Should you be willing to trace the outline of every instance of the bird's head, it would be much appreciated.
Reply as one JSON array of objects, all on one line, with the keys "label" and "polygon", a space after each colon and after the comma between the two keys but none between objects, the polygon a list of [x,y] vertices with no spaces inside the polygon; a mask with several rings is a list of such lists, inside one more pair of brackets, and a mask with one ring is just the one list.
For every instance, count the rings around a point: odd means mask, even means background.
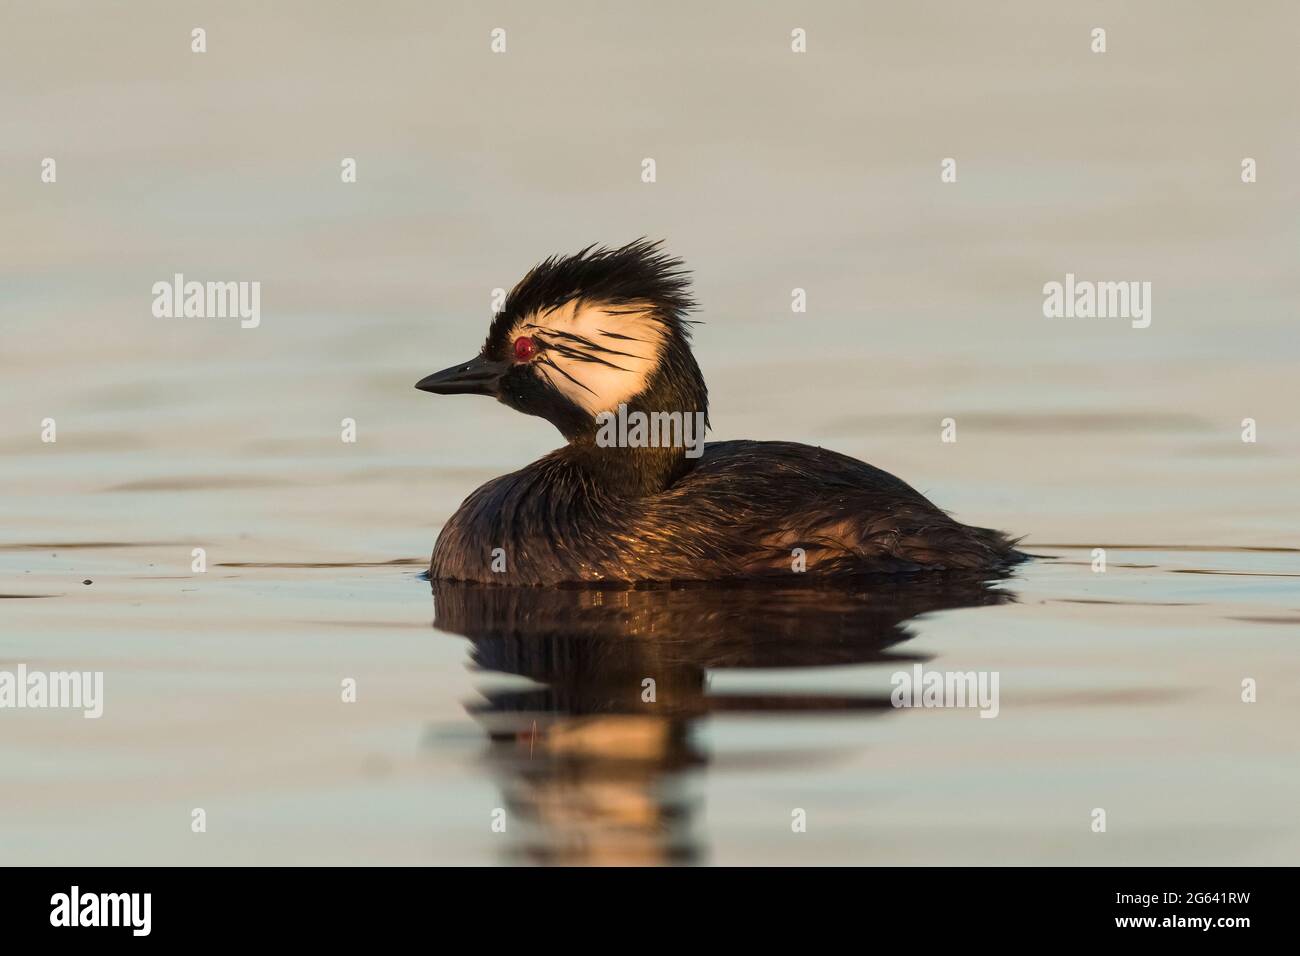
[{"label": "bird's head", "polygon": [[422,379],[415,387],[435,394],[479,394],[492,396],[513,409],[550,420],[572,444],[594,442],[602,412],[616,412],[621,403],[631,410],[707,415],[707,388],[690,349],[688,312],[694,307],[682,261],[662,252],[659,243],[642,239],[616,249],[589,247],[572,256],[548,258],[529,271],[510,292],[501,311],[494,317],[480,355]]}]

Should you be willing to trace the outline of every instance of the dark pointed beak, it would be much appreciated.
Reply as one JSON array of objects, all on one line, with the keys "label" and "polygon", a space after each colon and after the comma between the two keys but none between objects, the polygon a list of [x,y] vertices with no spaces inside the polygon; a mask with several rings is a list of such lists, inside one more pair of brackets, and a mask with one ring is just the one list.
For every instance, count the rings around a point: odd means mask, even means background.
[{"label": "dark pointed beak", "polygon": [[509,367],[509,363],[490,360],[481,355],[469,361],[458,364],[425,377],[416,384],[417,389],[437,394],[478,394],[496,396],[498,382]]}]

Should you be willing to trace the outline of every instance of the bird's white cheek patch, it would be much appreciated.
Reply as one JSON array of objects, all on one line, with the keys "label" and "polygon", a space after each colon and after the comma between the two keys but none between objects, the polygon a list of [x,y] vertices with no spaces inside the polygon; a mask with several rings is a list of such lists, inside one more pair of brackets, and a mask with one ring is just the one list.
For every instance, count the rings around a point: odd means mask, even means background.
[{"label": "bird's white cheek patch", "polygon": [[511,340],[526,334],[541,342],[541,351],[534,361],[540,373],[569,400],[593,415],[603,411],[611,411],[645,389],[658,363],[664,344],[663,324],[646,308],[631,304],[616,305],[588,303],[569,303],[562,307],[526,317],[512,330]]}]

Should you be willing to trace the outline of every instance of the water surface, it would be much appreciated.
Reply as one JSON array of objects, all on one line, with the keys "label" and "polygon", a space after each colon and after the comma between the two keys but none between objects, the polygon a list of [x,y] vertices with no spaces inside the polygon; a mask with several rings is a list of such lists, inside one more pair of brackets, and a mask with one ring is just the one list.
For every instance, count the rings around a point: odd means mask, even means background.
[{"label": "water surface", "polygon": [[[105,717],[55,711],[0,712],[0,860],[12,863],[497,863],[522,861],[764,863],[1293,863],[1300,858],[1300,535],[1299,312],[1295,6],[1097,3],[1071,9],[1027,1],[985,5],[574,4],[571,17],[528,3],[351,5],[5,4],[0,32],[0,665],[105,671]],[[412,383],[475,352],[486,331],[492,295],[546,254],[659,235],[697,271],[696,353],[710,383],[712,438],[785,439],[825,445],[897,474],[963,520],[1020,534],[1039,559],[994,582],[886,585],[833,594],[806,590],[437,595],[419,578],[441,523],[474,487],[555,447],[550,426],[481,399],[428,397]],[[1044,319],[1041,286],[1065,276],[1153,282],[1153,323]],[[151,285],[173,276],[262,282],[262,324],[153,317]],[[1000,674],[1001,711],[892,709],[890,676],[914,665]],[[1089,29],[1104,20],[1112,45],[1104,58],[1088,53]],[[788,51],[794,15],[810,36],[807,56]],[[509,28],[509,54],[489,53],[488,30]],[[189,35],[201,15],[210,51],[190,54]],[[958,183],[939,183],[940,160],[958,159]],[[1241,157],[1258,160],[1259,182],[1240,183]],[[340,182],[341,158],[358,159],[358,182]],[[39,181],[45,156],[58,159],[57,184]],[[645,156],[658,159],[658,182],[639,181]],[[807,291],[808,312],[791,313],[792,289]],[[1107,833],[1091,832],[1093,808],[1107,810]],[[190,832],[193,809],[207,811],[207,833]]]}]

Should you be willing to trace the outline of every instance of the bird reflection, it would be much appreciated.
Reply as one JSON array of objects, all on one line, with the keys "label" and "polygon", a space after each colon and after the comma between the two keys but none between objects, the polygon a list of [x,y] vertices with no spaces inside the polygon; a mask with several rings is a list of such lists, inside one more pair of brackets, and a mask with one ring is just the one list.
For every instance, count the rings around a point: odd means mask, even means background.
[{"label": "bird reflection", "polygon": [[1015,600],[988,578],[930,574],[918,579],[866,580],[838,586],[727,587],[701,586],[623,590],[513,588],[434,582],[435,628],[469,638],[472,662],[483,670],[527,677],[540,686],[520,689],[487,686],[467,709],[486,730],[490,741],[486,759],[504,792],[510,860],[562,864],[650,864],[698,862],[704,852],[692,826],[698,800],[690,793],[691,770],[708,762],[696,733],[704,718],[713,713],[873,713],[891,709],[887,693],[850,695],[807,691],[741,695],[710,692],[708,673],[722,669],[795,668],[923,661],[897,647],[912,636],[905,622],[927,612]]}]

